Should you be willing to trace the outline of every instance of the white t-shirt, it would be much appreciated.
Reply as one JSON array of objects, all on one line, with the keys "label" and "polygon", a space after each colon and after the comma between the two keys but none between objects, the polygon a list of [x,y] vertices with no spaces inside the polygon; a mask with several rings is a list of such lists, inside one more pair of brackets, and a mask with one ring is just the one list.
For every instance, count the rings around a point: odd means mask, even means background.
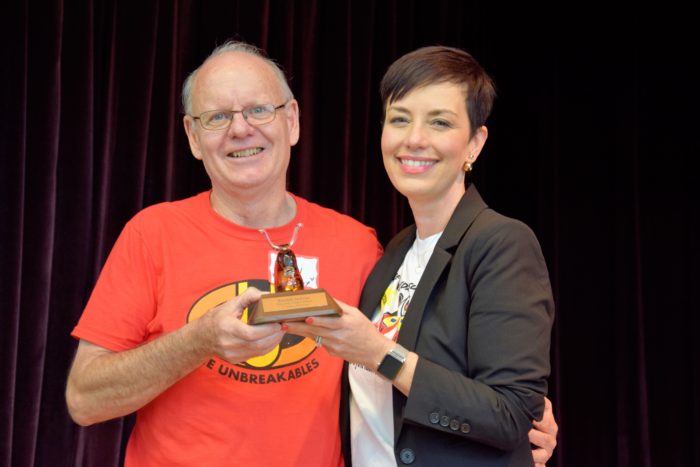
[{"label": "white t-shirt", "polygon": [[[350,404],[351,436],[351,444],[353,464],[365,467],[378,467],[395,466],[393,415],[392,382],[360,365],[349,364],[349,379],[351,390]],[[387,288],[373,317],[373,324],[389,339],[397,341],[403,318],[406,314],[412,297],[442,231],[425,239],[416,238],[394,278]]]}]

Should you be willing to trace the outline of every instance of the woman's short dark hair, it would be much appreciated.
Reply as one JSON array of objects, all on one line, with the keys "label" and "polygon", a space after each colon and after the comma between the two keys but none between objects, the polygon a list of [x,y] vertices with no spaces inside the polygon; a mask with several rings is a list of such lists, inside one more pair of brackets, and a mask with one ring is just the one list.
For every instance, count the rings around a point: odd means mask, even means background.
[{"label": "woman's short dark hair", "polygon": [[441,46],[431,46],[417,49],[404,55],[395,61],[389,68],[381,81],[380,90],[382,105],[382,114],[384,114],[387,104],[399,100],[413,90],[420,87],[447,82],[465,86],[466,107],[472,129],[472,134],[485,123],[491,111],[496,94],[493,81],[477,61],[466,51],[456,48]]}]

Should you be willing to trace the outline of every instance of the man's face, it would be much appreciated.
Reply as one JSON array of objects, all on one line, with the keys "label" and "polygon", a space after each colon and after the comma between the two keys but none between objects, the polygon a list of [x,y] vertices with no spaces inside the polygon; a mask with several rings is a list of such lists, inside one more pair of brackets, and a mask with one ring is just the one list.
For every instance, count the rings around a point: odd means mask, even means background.
[{"label": "man's face", "polygon": [[[260,125],[250,125],[240,113],[236,113],[229,129],[208,131],[188,115],[183,118],[193,156],[202,161],[212,183],[213,190],[231,196],[252,195],[286,188],[286,171],[289,163],[291,147],[297,143],[299,135],[298,104],[294,99],[287,106],[277,110],[273,121]],[[213,58],[204,64],[195,77],[192,88],[192,116],[198,116],[203,112],[214,110],[239,110],[266,104],[277,106],[285,102],[285,96],[278,80],[270,65],[259,58],[242,52],[227,52]]]}]

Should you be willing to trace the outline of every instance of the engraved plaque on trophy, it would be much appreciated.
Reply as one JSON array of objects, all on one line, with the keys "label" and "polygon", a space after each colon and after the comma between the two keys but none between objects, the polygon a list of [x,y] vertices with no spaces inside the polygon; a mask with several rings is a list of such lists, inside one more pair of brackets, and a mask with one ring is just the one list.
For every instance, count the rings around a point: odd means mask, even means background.
[{"label": "engraved plaque on trophy", "polygon": [[309,289],[298,291],[273,293],[263,295],[253,308],[249,315],[248,324],[260,324],[272,322],[297,321],[303,321],[306,317],[315,316],[341,316],[341,310],[339,306],[331,296],[323,289]]}]

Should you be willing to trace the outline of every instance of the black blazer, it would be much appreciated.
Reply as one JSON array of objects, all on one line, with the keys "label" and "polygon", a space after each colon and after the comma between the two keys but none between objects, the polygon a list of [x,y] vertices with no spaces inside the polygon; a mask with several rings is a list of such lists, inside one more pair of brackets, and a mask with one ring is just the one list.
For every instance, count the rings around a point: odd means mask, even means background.
[{"label": "black blazer", "polygon": [[[397,465],[433,466],[456,465],[493,466],[533,466],[530,444],[527,438],[532,419],[542,416],[549,372],[549,347],[554,308],[547,269],[539,244],[532,231],[523,223],[503,216],[488,208],[472,184],[462,198],[438,242],[414,293],[400,330],[398,342],[419,355],[409,398],[393,388],[395,451]],[[415,239],[416,227],[411,225],[394,238],[368,278],[361,297],[360,308],[371,319],[385,291]],[[341,421],[346,462],[350,465],[349,417],[347,375],[345,376]]]}]

